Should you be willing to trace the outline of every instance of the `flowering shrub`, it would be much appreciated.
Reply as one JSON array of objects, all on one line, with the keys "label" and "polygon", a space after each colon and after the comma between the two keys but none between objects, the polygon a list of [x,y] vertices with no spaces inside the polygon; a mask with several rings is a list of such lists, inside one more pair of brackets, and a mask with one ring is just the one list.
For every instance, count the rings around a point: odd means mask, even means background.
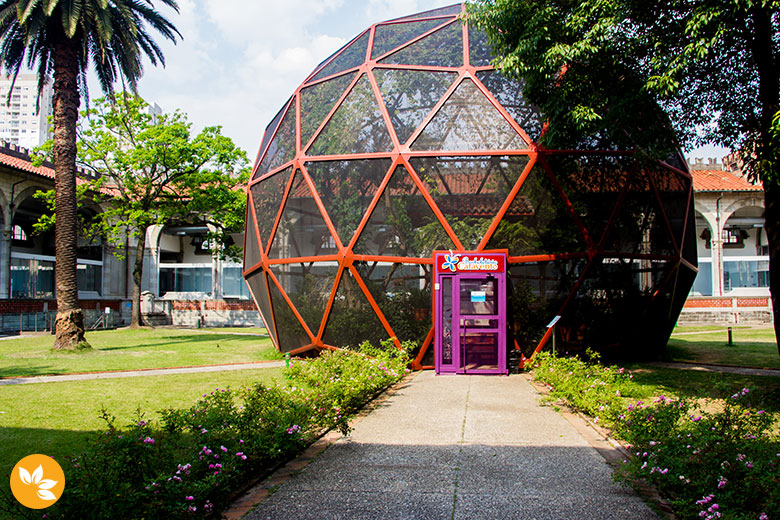
[{"label": "flowering shrub", "polygon": [[624,418],[616,427],[616,433],[631,444],[635,456],[625,463],[620,474],[623,478],[642,477],[653,483],[673,504],[678,517],[713,519],[719,518],[740,519],[780,518],[780,441],[772,432],[773,414],[747,407],[743,401],[749,390],[744,389],[726,400],[721,411],[706,413],[695,412],[689,402],[661,397],[648,404],[639,402],[629,406]]},{"label": "flowering shrub", "polygon": [[311,389],[312,401],[318,421],[323,424],[341,429],[342,433],[348,433],[348,420],[367,399],[401,378],[408,372],[409,353],[415,345],[408,342],[402,343],[402,350],[397,350],[390,339],[381,343],[379,349],[366,341],[358,347],[357,351],[347,350],[321,352],[319,357],[313,360],[296,360],[285,373],[290,380]]},{"label": "flowering shrub", "polygon": [[[67,490],[58,502],[46,512],[47,518],[134,519],[167,519],[215,517],[228,503],[229,495],[253,476],[261,475],[298,452],[310,443],[325,429],[337,427],[346,433],[350,416],[373,395],[401,379],[407,371],[408,355],[387,343],[378,348],[364,343],[357,352],[327,352],[313,360],[296,360],[286,372],[287,386],[258,384],[238,390],[220,389],[204,395],[190,408],[163,410],[159,423],[147,422],[139,410],[134,421],[124,429],[115,426],[115,418],[102,411],[108,428],[91,440],[88,449],[74,459],[71,467],[66,469]],[[28,509],[29,517],[41,518]]]},{"label": "flowering shrub", "polygon": [[628,402],[627,398],[641,395],[629,372],[617,367],[606,367],[597,363],[588,363],[576,358],[564,358],[542,353],[534,359],[534,379],[547,383],[551,389],[551,398],[564,400],[568,405],[589,415],[612,429],[613,434],[628,443],[633,455],[618,471],[616,477],[627,482],[640,477],[651,482],[673,504],[677,518],[766,520],[780,518],[780,441],[772,429],[778,419],[776,415],[747,406],[748,389],[735,393],[720,406],[710,405],[720,411],[700,412],[687,400],[669,398],[663,395],[643,401]]},{"label": "flowering shrub", "polygon": [[[596,362],[589,363],[576,357],[559,357],[547,352],[543,352],[534,357],[534,379],[546,383],[550,389],[550,394],[553,399],[562,399],[572,408],[594,417],[596,421],[606,426],[612,426],[624,411],[624,398],[636,395],[637,390],[631,381],[633,377],[629,371],[617,366],[604,366]],[[589,350],[587,352],[593,361],[598,361],[598,354]]]}]

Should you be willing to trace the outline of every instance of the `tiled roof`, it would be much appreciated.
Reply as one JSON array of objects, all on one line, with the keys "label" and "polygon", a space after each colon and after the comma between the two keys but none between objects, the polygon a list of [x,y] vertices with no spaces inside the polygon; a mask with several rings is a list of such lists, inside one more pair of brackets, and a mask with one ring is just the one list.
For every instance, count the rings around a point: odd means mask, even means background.
[{"label": "tiled roof", "polygon": [[763,186],[752,184],[742,177],[728,171],[714,170],[692,170],[691,173],[693,177],[693,186],[695,192],[747,191],[763,191]]},{"label": "tiled roof", "polygon": [[[19,171],[30,173],[53,180],[55,179],[55,172],[53,168],[45,165],[39,166],[34,166],[26,154],[26,149],[21,149],[5,148],[11,153],[5,153],[0,150],[0,166],[4,166],[15,169]],[[76,183],[82,184],[90,180],[78,177],[84,171],[80,170],[77,174]],[[100,191],[107,194],[113,194],[111,187],[104,187]],[[21,156],[11,155],[13,154],[18,154]]]},{"label": "tiled roof", "polygon": [[6,166],[19,170],[35,174],[52,179],[55,179],[54,169],[44,166],[36,167],[29,161],[0,152],[0,164]]}]

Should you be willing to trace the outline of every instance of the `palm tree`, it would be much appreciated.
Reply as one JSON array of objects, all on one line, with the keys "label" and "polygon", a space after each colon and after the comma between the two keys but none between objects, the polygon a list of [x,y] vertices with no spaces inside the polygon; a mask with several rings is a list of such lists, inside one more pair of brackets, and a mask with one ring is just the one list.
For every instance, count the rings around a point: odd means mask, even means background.
[{"label": "palm tree", "polygon": [[[76,269],[77,233],[76,168],[76,125],[81,96],[87,94],[87,70],[92,64],[104,93],[113,95],[113,83],[120,78],[134,91],[142,72],[141,58],[146,55],[153,65],[165,63],[162,52],[146,30],[147,24],[174,43],[181,35],[172,23],[154,9],[152,0],[1,0],[0,5],[0,62],[7,73],[16,77],[23,65],[31,69],[37,68],[39,96],[46,78],[53,74],[53,158],[55,170],[55,236],[57,308],[55,349],[71,349],[89,346],[84,337],[83,314],[79,306]],[[176,0],[159,0],[164,4],[178,11]]]}]

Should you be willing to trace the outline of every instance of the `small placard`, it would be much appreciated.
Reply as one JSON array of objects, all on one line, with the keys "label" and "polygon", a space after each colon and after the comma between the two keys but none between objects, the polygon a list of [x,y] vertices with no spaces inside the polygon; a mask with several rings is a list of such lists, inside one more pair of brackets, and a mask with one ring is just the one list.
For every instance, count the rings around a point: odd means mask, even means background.
[{"label": "small placard", "polygon": [[484,291],[471,291],[470,296],[471,294],[471,302],[475,303],[476,302],[486,302],[486,292]]},{"label": "small placard", "polygon": [[550,328],[554,326],[561,318],[561,316],[560,315],[556,315],[553,319],[547,326],[547,328]]},{"label": "small placard", "polygon": [[434,286],[434,290],[438,291],[439,289],[440,291],[440,285],[439,283],[435,283]]}]

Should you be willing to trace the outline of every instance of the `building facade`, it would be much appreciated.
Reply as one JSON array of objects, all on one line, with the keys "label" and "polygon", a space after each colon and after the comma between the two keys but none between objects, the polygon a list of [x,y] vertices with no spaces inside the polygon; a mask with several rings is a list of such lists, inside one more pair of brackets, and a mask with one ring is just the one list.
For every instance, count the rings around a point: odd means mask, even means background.
[{"label": "building facade", "polygon": [[48,79],[44,84],[39,101],[38,92],[38,79],[36,74],[20,74],[15,78],[4,76],[0,77],[0,137],[0,141],[25,148],[34,148],[43,144],[50,138],[49,117],[52,113],[52,81]]},{"label": "building facade", "polygon": [[[242,276],[240,263],[222,260],[204,247],[206,226],[177,227],[155,226],[147,232],[144,265],[142,311],[149,323],[197,326],[240,325],[258,325],[262,323],[254,308]],[[0,331],[46,329],[56,306],[54,270],[55,260],[53,232],[36,233],[34,225],[47,209],[35,193],[54,189],[54,172],[51,164],[33,166],[27,149],[3,142],[0,146],[0,305]],[[110,244],[98,238],[89,242],[80,237],[78,244],[78,273],[79,297],[89,324],[108,322],[117,326],[129,323],[132,288],[132,259],[136,242],[128,236],[121,245]],[[100,205],[80,210],[88,217],[102,211]],[[234,238],[237,244],[243,242],[239,232]]]},{"label": "building facade", "polygon": [[769,291],[769,259],[766,233],[764,229],[764,195],[762,187],[748,182],[733,162],[726,160],[722,163],[710,158],[706,163],[700,159],[688,164],[692,174],[695,195],[697,251],[699,272],[681,317],[681,322],[717,322],[730,323],[771,321],[771,301]]}]

